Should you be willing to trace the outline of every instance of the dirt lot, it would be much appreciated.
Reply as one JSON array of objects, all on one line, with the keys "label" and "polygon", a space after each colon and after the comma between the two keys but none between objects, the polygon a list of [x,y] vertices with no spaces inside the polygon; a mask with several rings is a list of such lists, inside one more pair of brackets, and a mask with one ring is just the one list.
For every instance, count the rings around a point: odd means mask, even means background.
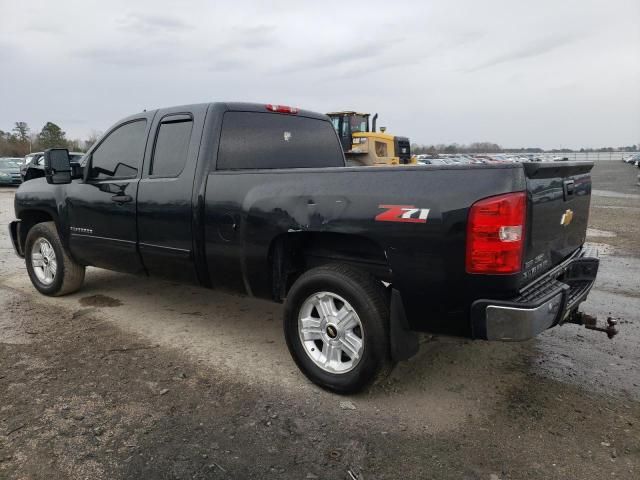
[{"label": "dirt lot", "polygon": [[[583,309],[589,313],[619,318],[622,333],[611,342],[603,335],[573,325],[550,331],[527,343],[504,344],[425,336],[418,356],[398,366],[389,381],[355,397],[340,397],[315,388],[297,370],[287,352],[281,333],[281,307],[272,304],[171,283],[89,269],[84,289],[73,295],[53,300],[34,293],[21,260],[12,254],[5,227],[0,232],[0,478],[147,479],[255,478],[334,479],[565,479],[640,478],[640,188],[635,187],[637,169],[619,162],[602,162],[595,167],[589,242],[600,243],[604,254],[598,283]],[[6,224],[13,216],[13,189],[0,189],[0,223]]]}]

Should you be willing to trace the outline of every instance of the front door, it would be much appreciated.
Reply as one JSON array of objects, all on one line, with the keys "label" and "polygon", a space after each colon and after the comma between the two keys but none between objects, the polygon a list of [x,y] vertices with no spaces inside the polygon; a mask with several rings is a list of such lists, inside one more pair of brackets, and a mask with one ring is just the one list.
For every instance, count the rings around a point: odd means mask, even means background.
[{"label": "front door", "polygon": [[87,156],[90,160],[90,168],[86,181],[75,181],[68,187],[67,204],[70,233],[69,239],[71,254],[79,261],[86,264],[129,273],[139,273],[144,270],[137,249],[136,208],[136,200],[141,167],[149,129],[153,118],[153,114],[144,114],[137,118],[132,118],[111,130],[98,145],[90,150]]}]

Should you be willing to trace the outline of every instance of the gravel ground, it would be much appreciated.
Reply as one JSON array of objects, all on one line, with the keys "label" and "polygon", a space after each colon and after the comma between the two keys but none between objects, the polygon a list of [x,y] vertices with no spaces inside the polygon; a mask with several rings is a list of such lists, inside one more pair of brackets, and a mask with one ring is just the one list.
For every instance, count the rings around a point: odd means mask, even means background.
[{"label": "gravel ground", "polygon": [[[601,162],[595,166],[589,242],[601,244],[603,255],[598,282],[584,308],[588,313],[619,318],[621,334],[610,342],[604,335],[572,325],[553,330],[525,343],[493,343],[425,336],[418,356],[398,366],[388,381],[351,398],[333,395],[314,387],[296,370],[282,338],[280,306],[247,298],[89,268],[85,287],[74,295],[53,299],[36,294],[28,280],[23,263],[13,255],[4,227],[0,232],[0,478],[139,479],[244,478],[347,479],[591,479],[640,477],[640,274],[640,188],[635,186],[637,169],[619,162]],[[0,194],[0,224],[13,218],[13,189],[1,189]]]}]

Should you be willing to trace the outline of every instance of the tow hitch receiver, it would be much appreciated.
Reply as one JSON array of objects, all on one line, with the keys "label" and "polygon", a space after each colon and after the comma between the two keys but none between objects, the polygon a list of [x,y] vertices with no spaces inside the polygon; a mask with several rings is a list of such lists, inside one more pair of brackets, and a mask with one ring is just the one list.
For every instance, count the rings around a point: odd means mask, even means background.
[{"label": "tow hitch receiver", "polygon": [[567,322],[583,325],[588,329],[594,330],[606,333],[609,339],[612,339],[615,335],[619,333],[618,329],[616,327],[618,322],[614,319],[608,316],[606,326],[597,326],[597,318],[591,315],[580,312],[576,312],[568,318]]}]

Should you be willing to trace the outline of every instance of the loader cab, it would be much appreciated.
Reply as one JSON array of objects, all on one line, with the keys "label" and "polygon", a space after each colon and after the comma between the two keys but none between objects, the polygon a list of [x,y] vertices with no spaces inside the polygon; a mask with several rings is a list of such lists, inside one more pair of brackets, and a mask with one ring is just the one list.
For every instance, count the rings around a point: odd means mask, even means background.
[{"label": "loader cab", "polygon": [[344,112],[333,112],[328,114],[339,137],[342,145],[345,152],[352,150],[354,133],[365,133],[370,131],[369,124],[369,120],[370,114],[346,111]]},{"label": "loader cab", "polygon": [[385,128],[381,127],[379,133],[376,128],[377,114],[373,115],[370,127],[370,114],[351,111],[344,111],[340,112],[331,112],[327,114],[330,118],[341,142],[348,165],[365,165],[369,166],[384,165],[394,165],[416,163],[411,157],[409,139],[405,137],[394,136],[387,133]]}]

